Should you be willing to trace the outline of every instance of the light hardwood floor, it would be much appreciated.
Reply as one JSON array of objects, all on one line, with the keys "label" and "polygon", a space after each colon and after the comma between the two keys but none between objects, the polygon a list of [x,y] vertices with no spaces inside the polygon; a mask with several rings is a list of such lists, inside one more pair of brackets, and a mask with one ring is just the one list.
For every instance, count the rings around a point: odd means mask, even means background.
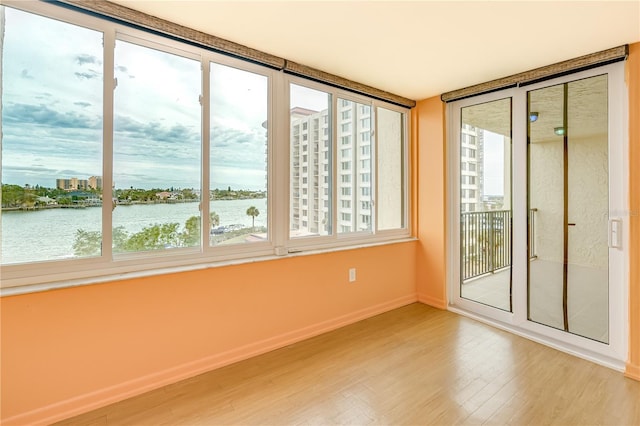
[{"label": "light hardwood floor", "polygon": [[525,339],[457,315],[420,304],[412,304],[320,336],[135,397],[59,423],[63,425],[286,425],[376,424],[391,425],[477,424],[640,425],[640,383],[626,378],[620,373],[554,350]]}]

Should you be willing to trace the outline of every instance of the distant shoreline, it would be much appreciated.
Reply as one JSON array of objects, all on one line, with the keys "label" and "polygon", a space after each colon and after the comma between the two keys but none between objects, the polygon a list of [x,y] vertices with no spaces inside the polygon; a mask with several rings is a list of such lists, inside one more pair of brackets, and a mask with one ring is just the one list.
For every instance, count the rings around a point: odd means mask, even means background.
[{"label": "distant shoreline", "polygon": [[[87,208],[102,207],[102,202],[99,203],[66,205],[62,204],[25,207],[24,206],[18,207],[3,207],[0,209],[2,212],[9,211],[33,211],[55,209],[61,208],[66,209],[82,209]],[[116,202],[116,206],[150,205],[165,204],[174,204],[193,203],[200,202],[200,200],[155,200],[151,201],[120,201]],[[246,200],[261,200],[267,197],[252,198],[254,197],[240,198],[223,197],[223,198],[212,199],[211,201],[223,201]]]}]

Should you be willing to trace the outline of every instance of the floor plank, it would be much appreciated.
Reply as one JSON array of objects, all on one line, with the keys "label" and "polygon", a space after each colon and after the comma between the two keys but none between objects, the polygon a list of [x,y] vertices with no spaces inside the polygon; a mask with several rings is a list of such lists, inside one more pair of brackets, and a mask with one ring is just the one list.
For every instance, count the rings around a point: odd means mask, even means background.
[{"label": "floor plank", "polygon": [[412,304],[317,337],[235,364],[63,421],[57,425],[280,425],[386,425],[459,424],[463,425],[544,424],[580,425],[589,424],[640,425],[640,383],[624,378],[622,374],[461,316],[419,304]]}]

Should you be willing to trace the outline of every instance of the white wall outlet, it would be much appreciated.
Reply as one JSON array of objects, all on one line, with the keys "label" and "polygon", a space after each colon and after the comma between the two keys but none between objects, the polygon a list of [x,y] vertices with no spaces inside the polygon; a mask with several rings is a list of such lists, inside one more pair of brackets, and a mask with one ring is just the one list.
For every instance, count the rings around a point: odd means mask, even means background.
[{"label": "white wall outlet", "polygon": [[350,268],[349,271],[349,282],[355,282],[356,280],[356,268]]}]

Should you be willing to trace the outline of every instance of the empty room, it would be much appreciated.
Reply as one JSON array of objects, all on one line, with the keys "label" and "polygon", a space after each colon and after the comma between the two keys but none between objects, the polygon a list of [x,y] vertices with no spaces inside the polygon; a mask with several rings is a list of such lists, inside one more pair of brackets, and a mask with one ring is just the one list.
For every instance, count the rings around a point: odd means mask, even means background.
[{"label": "empty room", "polygon": [[640,1],[354,1],[0,0],[0,175],[2,180],[0,226],[0,418],[3,425],[77,424],[108,425],[200,424],[204,425],[401,424],[640,424]]}]

